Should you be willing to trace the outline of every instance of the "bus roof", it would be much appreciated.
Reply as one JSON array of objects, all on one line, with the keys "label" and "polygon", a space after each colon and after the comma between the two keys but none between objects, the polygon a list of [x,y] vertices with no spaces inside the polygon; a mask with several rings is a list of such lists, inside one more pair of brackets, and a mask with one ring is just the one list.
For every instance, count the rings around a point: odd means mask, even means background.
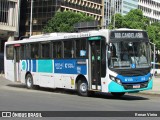
[{"label": "bus roof", "polygon": [[119,29],[114,29],[110,31],[144,31],[140,29],[135,29],[123,28],[117,28]]},{"label": "bus roof", "polygon": [[67,35],[69,39],[72,35],[72,38],[77,37],[73,35],[82,35],[82,36],[78,36],[81,37],[83,37],[83,35],[84,34],[90,34],[92,36],[97,33],[99,34],[103,31],[105,31],[105,32],[109,30],[107,29],[101,29],[99,30],[94,30],[82,32],[76,33],[57,33],[59,32],[55,33],[49,33],[38,35],[31,36],[29,39],[45,38],[48,37],[53,37],[66,36],[67,38]]},{"label": "bus roof", "polygon": [[31,42],[42,41],[56,40],[65,39],[78,38],[87,37],[98,36],[96,35],[101,36],[106,36],[109,30],[107,29],[102,29],[98,30],[95,30],[83,32],[75,33],[49,33],[38,35],[34,35],[26,39],[16,41],[12,41],[6,42],[6,44],[10,44],[23,43]]},{"label": "bus roof", "polygon": [[111,30],[107,29],[94,30],[82,32],[76,33],[57,33],[59,32],[55,33],[49,33],[38,35],[34,35],[26,39],[15,41],[6,42],[6,44],[10,44],[23,43],[32,42],[43,41],[58,40],[63,39],[61,40],[65,39],[78,38],[86,37],[99,36],[105,36],[106,38],[107,39],[108,39],[109,33],[109,31],[144,31],[142,30],[136,29],[120,28],[119,29],[115,29]]}]

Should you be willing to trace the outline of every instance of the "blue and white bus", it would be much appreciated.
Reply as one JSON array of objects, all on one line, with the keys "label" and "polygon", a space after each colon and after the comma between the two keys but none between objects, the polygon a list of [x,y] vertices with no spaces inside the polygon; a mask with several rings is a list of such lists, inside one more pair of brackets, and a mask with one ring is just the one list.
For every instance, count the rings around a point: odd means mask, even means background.
[{"label": "blue and white bus", "polygon": [[41,87],[74,89],[78,91],[79,95],[85,96],[89,95],[95,91],[100,92],[111,93],[116,96],[121,96],[128,92],[137,92],[152,89],[151,64],[151,57],[150,46],[148,36],[146,32],[141,30],[133,29],[118,29],[112,30],[104,29],[92,31],[77,33],[54,33],[31,36],[29,39],[25,39],[17,41],[7,42],[5,44],[5,75],[6,79],[16,82],[26,83],[26,87],[30,89],[37,85]]}]

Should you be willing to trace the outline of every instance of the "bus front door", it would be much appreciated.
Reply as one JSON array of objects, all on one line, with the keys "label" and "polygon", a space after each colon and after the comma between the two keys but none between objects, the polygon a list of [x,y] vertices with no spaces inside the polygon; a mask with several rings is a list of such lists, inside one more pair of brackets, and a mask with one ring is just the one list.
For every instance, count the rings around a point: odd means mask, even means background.
[{"label": "bus front door", "polygon": [[89,59],[90,57],[90,66],[89,64],[90,68],[90,72],[91,70],[90,75],[91,73],[90,77],[91,81],[90,80],[91,84],[90,86],[91,88],[89,89],[94,90],[100,90],[101,82],[101,41],[99,40],[95,40],[97,41],[90,41],[90,45],[89,49],[90,47],[90,51],[89,55],[90,53]]},{"label": "bus front door", "polygon": [[20,45],[18,44],[19,45],[15,45],[14,48],[14,54],[15,52],[14,57],[14,80],[15,82],[19,82],[20,80],[20,70],[19,72],[20,68],[19,70],[20,58]]}]

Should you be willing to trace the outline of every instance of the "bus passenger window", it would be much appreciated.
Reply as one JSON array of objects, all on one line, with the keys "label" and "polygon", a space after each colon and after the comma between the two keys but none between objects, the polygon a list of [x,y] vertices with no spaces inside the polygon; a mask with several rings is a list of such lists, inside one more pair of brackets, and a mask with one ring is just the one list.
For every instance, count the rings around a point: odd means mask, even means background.
[{"label": "bus passenger window", "polygon": [[25,55],[26,59],[30,59],[31,57],[31,53],[30,55],[31,51],[30,46],[31,45],[27,44],[25,46],[25,51],[26,57]]},{"label": "bus passenger window", "polygon": [[42,43],[41,46],[42,50],[41,48],[41,57],[44,58],[49,58],[50,56],[50,43]]},{"label": "bus passenger window", "polygon": [[57,48],[56,53],[56,58],[62,58],[62,43],[60,42],[58,42],[56,48],[57,46],[56,50]]},{"label": "bus passenger window", "polygon": [[39,58],[39,54],[37,53],[39,53],[38,49],[39,51],[39,44],[31,44],[31,59],[38,59]]},{"label": "bus passenger window", "polygon": [[86,42],[86,38],[81,38],[83,39],[76,40],[76,57],[80,58],[81,57],[87,57],[87,53]]},{"label": "bus passenger window", "polygon": [[52,48],[53,46],[52,50],[52,54],[53,58],[56,58],[56,43],[53,43]]},{"label": "bus passenger window", "polygon": [[60,42],[53,42],[53,43],[52,47],[53,45],[52,54],[53,58],[62,58],[62,43]]},{"label": "bus passenger window", "polygon": [[13,60],[14,56],[14,54],[13,51],[14,53],[13,49],[14,51],[13,46],[7,46],[6,49],[6,56],[8,60]]},{"label": "bus passenger window", "polygon": [[25,59],[25,45],[21,45],[21,59],[20,57],[21,60]]},{"label": "bus passenger window", "polygon": [[64,58],[73,58],[74,56],[74,46],[73,41],[64,41]]}]

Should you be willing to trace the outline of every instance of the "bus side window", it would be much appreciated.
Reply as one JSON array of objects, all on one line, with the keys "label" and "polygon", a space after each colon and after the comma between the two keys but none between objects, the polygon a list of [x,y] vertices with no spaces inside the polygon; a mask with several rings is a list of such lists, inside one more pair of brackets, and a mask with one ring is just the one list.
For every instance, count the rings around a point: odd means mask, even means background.
[{"label": "bus side window", "polygon": [[76,57],[78,58],[83,57],[87,57],[87,49],[86,45],[87,47],[86,38],[82,38],[80,39],[79,39],[75,41],[76,43]]},{"label": "bus side window", "polygon": [[25,45],[21,45],[21,57],[20,58],[21,60],[25,59]]},{"label": "bus side window", "polygon": [[6,54],[7,60],[13,60],[14,58],[14,53],[13,49],[14,51],[13,46],[9,45],[11,46],[7,46],[6,49]]},{"label": "bus side window", "polygon": [[52,47],[52,53],[51,51],[53,58],[56,58],[56,43],[54,41]]},{"label": "bus side window", "polygon": [[52,50],[52,54],[53,58],[62,58],[62,42],[53,42],[52,48],[53,46]]},{"label": "bus side window", "polygon": [[56,58],[62,58],[62,43],[60,42],[58,42],[56,48],[57,46],[56,54]]},{"label": "bus side window", "polygon": [[44,58],[50,58],[50,43],[42,43],[41,46],[41,57]]},{"label": "bus side window", "polygon": [[71,40],[66,41],[62,42],[64,43],[64,58],[74,58],[74,42]]},{"label": "bus side window", "polygon": [[31,59],[38,59],[39,57],[39,53],[38,55],[39,51],[38,52],[39,48],[39,44],[38,43],[35,43],[31,44]]},{"label": "bus side window", "polygon": [[26,57],[25,55],[26,58],[24,59],[30,59],[31,58],[31,54],[29,53],[31,53],[30,44],[26,44],[25,47],[25,51]]}]

